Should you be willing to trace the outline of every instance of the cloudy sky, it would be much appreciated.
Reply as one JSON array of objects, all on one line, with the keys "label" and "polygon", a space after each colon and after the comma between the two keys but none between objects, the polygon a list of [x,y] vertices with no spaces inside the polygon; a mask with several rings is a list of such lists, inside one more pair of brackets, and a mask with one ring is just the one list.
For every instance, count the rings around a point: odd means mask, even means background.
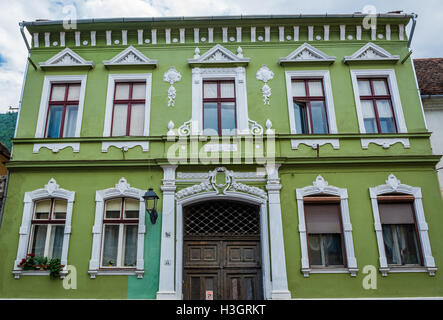
[{"label": "cloudy sky", "polygon": [[179,16],[226,15],[253,14],[313,14],[336,13],[351,13],[362,10],[367,5],[374,5],[378,13],[384,13],[390,11],[403,10],[407,13],[415,12],[419,15],[412,45],[413,58],[443,57],[443,0],[369,0],[365,1],[357,0],[267,0],[141,0],[0,0],[0,113],[7,112],[9,106],[18,107],[20,94],[27,54],[25,45],[19,31],[18,21],[32,21],[36,19],[63,19],[66,15],[62,9],[67,5],[75,5],[78,18],[129,17]]}]

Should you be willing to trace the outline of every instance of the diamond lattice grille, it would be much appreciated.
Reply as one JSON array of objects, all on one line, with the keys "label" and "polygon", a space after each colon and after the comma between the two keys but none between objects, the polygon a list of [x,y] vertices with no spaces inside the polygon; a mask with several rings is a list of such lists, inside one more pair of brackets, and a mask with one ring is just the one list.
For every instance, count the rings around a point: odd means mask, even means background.
[{"label": "diamond lattice grille", "polygon": [[186,207],[184,211],[184,234],[190,236],[197,236],[206,235],[210,236],[231,235],[239,236],[254,235],[259,235],[260,232],[258,207],[251,205],[229,201],[209,201]]}]

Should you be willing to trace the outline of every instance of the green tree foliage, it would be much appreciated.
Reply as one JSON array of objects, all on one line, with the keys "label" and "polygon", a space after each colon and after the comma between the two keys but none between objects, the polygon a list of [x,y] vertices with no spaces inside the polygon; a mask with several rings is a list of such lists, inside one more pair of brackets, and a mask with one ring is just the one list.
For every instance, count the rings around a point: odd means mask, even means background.
[{"label": "green tree foliage", "polygon": [[2,142],[10,151],[12,147],[12,144],[11,139],[13,138],[15,130],[18,112],[11,112],[13,113],[8,112],[9,113],[0,114],[0,142]]}]

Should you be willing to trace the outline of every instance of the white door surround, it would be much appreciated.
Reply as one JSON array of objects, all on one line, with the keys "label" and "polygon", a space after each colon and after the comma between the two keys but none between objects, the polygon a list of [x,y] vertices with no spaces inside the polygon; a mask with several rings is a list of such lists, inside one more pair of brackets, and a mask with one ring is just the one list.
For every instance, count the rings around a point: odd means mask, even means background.
[{"label": "white door surround", "polygon": [[[235,200],[259,206],[260,210],[260,232],[263,284],[264,299],[291,299],[287,283],[286,268],[279,195],[281,186],[278,179],[278,170],[271,171],[267,169],[269,173],[267,179],[255,172],[234,172],[221,167],[209,172],[187,173],[179,172],[175,174],[176,166],[163,166],[165,176],[163,180],[163,211],[159,290],[157,294],[157,299],[182,299],[183,261],[183,208],[188,205],[210,200]],[[267,182],[268,192],[260,188],[241,183],[253,181]],[[195,184],[176,192],[175,182],[184,183],[193,183]],[[225,183],[216,180],[217,175],[224,175]]]}]

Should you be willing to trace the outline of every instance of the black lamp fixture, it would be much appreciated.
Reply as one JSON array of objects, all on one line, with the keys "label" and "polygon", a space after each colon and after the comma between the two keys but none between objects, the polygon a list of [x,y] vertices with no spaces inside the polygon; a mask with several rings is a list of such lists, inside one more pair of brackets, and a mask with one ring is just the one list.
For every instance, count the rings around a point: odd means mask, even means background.
[{"label": "black lamp fixture", "polygon": [[146,209],[150,216],[151,223],[155,225],[158,216],[157,209],[156,211],[157,206],[157,202],[159,198],[152,188],[149,188],[147,192],[145,193],[143,197],[145,201]]}]

